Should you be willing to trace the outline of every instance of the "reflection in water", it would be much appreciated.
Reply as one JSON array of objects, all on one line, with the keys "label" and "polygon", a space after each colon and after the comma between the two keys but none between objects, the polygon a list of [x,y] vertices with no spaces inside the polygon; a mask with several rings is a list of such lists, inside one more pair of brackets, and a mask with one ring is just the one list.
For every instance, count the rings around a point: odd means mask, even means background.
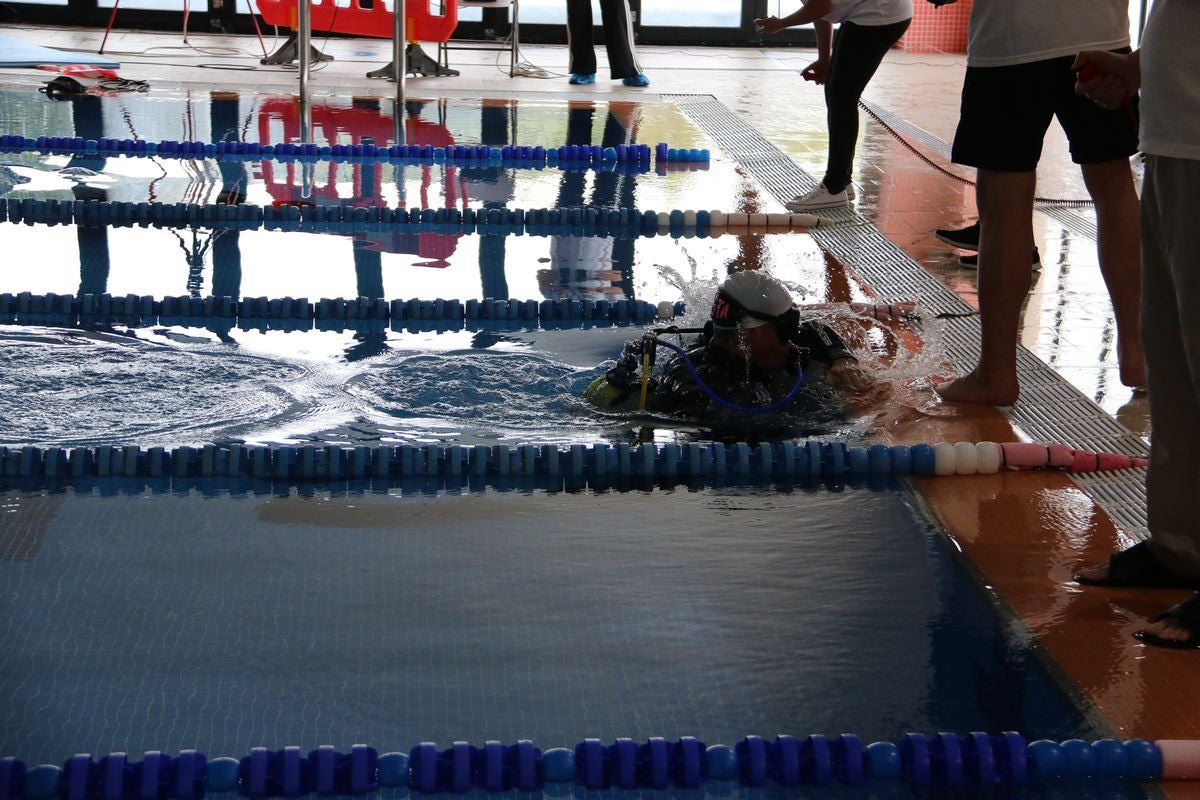
[{"label": "reflection in water", "polygon": [[[551,240],[550,269],[539,271],[538,278],[544,297],[551,299],[634,299],[632,276],[635,240],[631,238],[564,236],[552,236]],[[634,176],[616,168],[595,171],[563,170],[556,206],[560,208],[597,208],[606,209],[637,208]],[[608,106],[600,143],[602,147],[635,144],[640,114],[637,106],[631,103],[611,102]],[[596,108],[594,102],[576,102],[567,103],[567,145],[591,145]],[[585,198],[588,178],[594,175],[590,197]]]}]

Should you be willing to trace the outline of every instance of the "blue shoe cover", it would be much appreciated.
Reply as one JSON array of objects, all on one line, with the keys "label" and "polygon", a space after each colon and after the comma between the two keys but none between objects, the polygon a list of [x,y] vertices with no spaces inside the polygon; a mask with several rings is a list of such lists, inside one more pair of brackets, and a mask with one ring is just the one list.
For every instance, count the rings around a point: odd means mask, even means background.
[{"label": "blue shoe cover", "polygon": [[624,85],[632,87],[646,87],[650,85],[650,82],[646,75],[639,73],[637,75],[623,79]]},{"label": "blue shoe cover", "polygon": [[569,83],[575,85],[586,85],[595,83],[596,77],[594,73],[586,74],[578,74],[574,73],[570,75]]}]

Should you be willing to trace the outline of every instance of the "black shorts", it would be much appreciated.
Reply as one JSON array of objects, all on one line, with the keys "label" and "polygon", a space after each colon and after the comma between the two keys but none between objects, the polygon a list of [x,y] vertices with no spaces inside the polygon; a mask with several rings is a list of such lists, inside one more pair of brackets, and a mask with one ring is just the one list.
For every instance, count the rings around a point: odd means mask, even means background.
[{"label": "black shorts", "polygon": [[1129,157],[1138,151],[1138,117],[1136,96],[1126,107],[1113,110],[1103,108],[1074,92],[1075,74],[1070,68],[1075,58],[1068,56],[1024,64],[996,67],[968,67],[963,86],[960,118],[952,149],[952,162],[990,170],[1010,172],[1034,172],[1040,158],[1045,134],[1053,117],[1057,117],[1068,138],[1072,160],[1079,164],[1100,163]]}]

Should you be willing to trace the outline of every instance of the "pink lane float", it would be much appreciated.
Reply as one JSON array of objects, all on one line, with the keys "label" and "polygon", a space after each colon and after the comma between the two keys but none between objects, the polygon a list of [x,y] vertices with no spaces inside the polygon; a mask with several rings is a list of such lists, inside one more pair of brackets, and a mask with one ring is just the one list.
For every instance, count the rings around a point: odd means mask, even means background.
[{"label": "pink lane float", "polygon": [[1064,469],[1070,473],[1120,470],[1147,466],[1147,459],[1118,453],[1085,451],[1070,448],[1064,445],[1014,442],[1000,444],[986,441],[977,443],[965,442],[951,443],[939,442],[932,445],[934,457],[934,474],[942,476],[952,475],[993,474],[1003,469],[1038,469],[1049,468]]}]

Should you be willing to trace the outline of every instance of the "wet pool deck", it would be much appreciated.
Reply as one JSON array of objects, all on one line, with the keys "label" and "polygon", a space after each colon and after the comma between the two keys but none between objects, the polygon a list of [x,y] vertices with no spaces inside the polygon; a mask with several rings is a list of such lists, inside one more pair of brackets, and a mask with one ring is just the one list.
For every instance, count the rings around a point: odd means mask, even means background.
[{"label": "wet pool deck", "polygon": [[[1000,475],[917,480],[924,501],[999,597],[1041,642],[1047,655],[1078,690],[1082,706],[1119,738],[1200,739],[1200,655],[1145,647],[1130,636],[1146,619],[1187,595],[1178,591],[1083,589],[1070,580],[1076,567],[1097,562],[1144,534],[1144,515],[1126,514],[1120,527],[1095,499],[1096,487],[1059,473],[1009,472]],[[825,156],[822,94],[798,77],[812,51],[714,48],[644,48],[639,55],[653,86],[634,90],[604,79],[589,87],[567,86],[565,47],[523,46],[522,61],[551,74],[547,77],[507,76],[507,54],[455,50],[451,58],[459,77],[410,79],[410,97],[552,101],[572,99],[656,101],[665,95],[713,96],[810,174],[820,177]],[[1120,422],[1120,434],[1138,450],[1149,433],[1146,398],[1133,395],[1117,379],[1111,313],[1095,258],[1094,223],[1086,209],[1045,209],[1035,214],[1035,233],[1043,258],[1025,309],[1021,341],[1056,385],[1073,388],[1103,423]],[[975,305],[975,273],[957,265],[957,254],[932,235],[934,228],[959,226],[975,218],[972,187],[925,164],[864,114],[855,178],[859,221],[876,229],[967,305]],[[282,90],[295,86],[295,71],[258,67],[259,45],[255,38],[189,35],[189,49],[178,35],[117,31],[109,39],[108,50],[122,53],[122,77],[151,79],[157,88],[170,85]],[[951,166],[943,154],[955,128],[963,56],[891,53],[865,95],[867,101],[922,134],[918,149],[940,166],[968,180],[971,174]],[[1038,394],[1008,410],[966,406],[938,416],[900,415],[884,422],[883,435],[894,442],[1042,439],[1022,420],[1049,417],[1039,430],[1055,430],[1055,408],[1039,409]],[[338,60],[321,66],[311,79],[314,94],[395,96],[393,85],[366,79],[363,74],[390,59],[387,41],[315,40]],[[1071,164],[1058,126],[1051,129],[1039,174],[1039,196],[1085,198],[1079,170]],[[0,31],[51,47],[95,52],[103,31],[70,29]],[[34,70],[5,70],[0,82],[37,86],[46,77]],[[1171,798],[1200,797],[1200,787],[1181,783],[1163,786]],[[215,71],[213,65],[247,67],[245,71]],[[853,253],[834,252],[836,259],[853,264]],[[155,55],[123,55],[166,46]],[[1142,474],[1121,477],[1138,486]]]}]

